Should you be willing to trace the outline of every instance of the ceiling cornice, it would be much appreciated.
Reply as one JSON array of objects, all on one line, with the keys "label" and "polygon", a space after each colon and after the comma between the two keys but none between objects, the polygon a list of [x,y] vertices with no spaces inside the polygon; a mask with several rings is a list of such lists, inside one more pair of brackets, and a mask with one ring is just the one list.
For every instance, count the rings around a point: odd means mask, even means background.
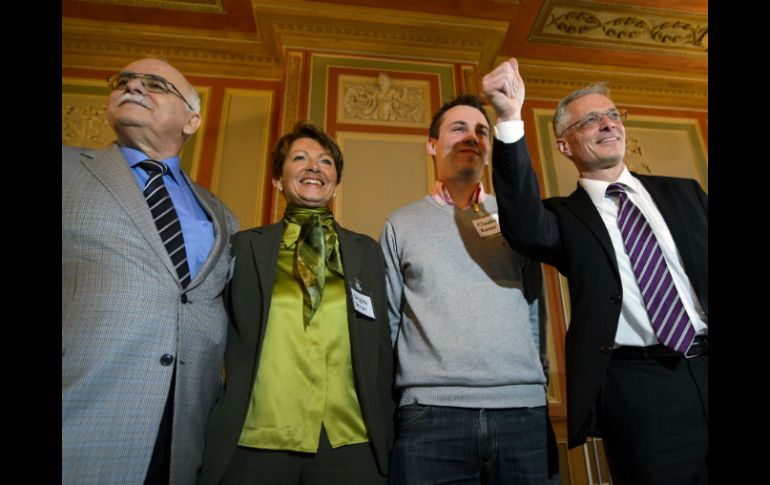
[{"label": "ceiling cornice", "polygon": [[[596,65],[526,59],[518,59],[519,69],[526,86],[526,96],[531,99],[560,99],[575,90],[598,81],[607,81],[613,98],[617,103],[629,106],[649,106],[708,111],[708,76],[695,73],[688,73],[636,68],[620,68],[616,66]],[[502,62],[506,59],[501,57],[497,61]]]},{"label": "ceiling cornice", "polygon": [[440,62],[454,62],[478,65],[483,71],[491,68],[508,28],[508,22],[452,16],[291,0],[270,1],[251,0],[257,31],[251,34],[221,31],[211,31],[145,24],[99,21],[62,17],[62,64],[69,67],[117,69],[141,56],[163,57],[186,73],[229,77],[281,79],[283,75],[285,49],[294,49],[362,55],[385,56]]},{"label": "ceiling cornice", "polygon": [[491,68],[508,29],[509,22],[505,21],[472,18],[408,11],[323,3],[300,0],[251,0],[259,32],[270,32],[270,37],[263,35],[265,47],[272,46],[277,54],[287,48],[399,57],[444,62],[456,62],[476,64],[483,69]]},{"label": "ceiling cornice", "polygon": [[665,9],[607,3],[588,0],[545,0],[528,38],[530,42],[621,51],[635,52],[702,59],[706,59],[708,54],[708,15]]},{"label": "ceiling cornice", "polygon": [[265,53],[258,38],[252,34],[177,28],[114,22],[107,24],[103,22],[79,19],[62,18],[62,65],[69,67],[106,69],[119,69],[138,58],[147,56],[164,58],[187,75],[205,75],[254,79],[280,79],[284,73],[280,58]]},{"label": "ceiling cornice", "polygon": [[173,10],[196,12],[217,13],[224,13],[223,0],[80,0],[95,3],[100,3],[155,8],[161,8]]}]

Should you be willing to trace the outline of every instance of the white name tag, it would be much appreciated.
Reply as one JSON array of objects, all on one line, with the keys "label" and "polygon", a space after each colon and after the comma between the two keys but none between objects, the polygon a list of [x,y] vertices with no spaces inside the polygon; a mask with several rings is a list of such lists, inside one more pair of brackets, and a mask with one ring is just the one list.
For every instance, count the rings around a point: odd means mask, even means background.
[{"label": "white name tag", "polygon": [[500,233],[500,228],[498,222],[498,214],[494,214],[473,220],[472,222],[476,230],[480,237],[488,237]]},{"label": "white name tag", "polygon": [[375,319],[375,317],[371,299],[369,296],[362,293],[353,288],[350,288],[351,292],[352,299],[354,306],[355,310],[359,313],[370,318]]}]

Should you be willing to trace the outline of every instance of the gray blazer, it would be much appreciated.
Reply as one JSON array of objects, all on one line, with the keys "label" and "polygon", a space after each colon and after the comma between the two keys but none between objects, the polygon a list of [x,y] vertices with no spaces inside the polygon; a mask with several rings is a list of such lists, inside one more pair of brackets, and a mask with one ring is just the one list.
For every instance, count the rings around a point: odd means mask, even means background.
[{"label": "gray blazer", "polygon": [[228,321],[221,296],[231,268],[229,237],[240,228],[237,219],[214,195],[186,178],[213,224],[216,238],[210,255],[184,294],[138,185],[116,144],[102,150],[83,150],[62,146],[62,484],[143,483],[147,471],[173,373],[176,366],[170,483],[192,484],[202,459],[205,423],[222,388],[221,373]]}]

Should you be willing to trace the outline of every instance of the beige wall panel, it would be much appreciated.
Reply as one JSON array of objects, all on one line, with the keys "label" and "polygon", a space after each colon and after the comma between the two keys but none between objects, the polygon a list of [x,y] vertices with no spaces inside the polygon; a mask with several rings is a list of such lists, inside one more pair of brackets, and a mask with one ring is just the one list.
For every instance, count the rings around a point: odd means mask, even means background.
[{"label": "beige wall panel", "polygon": [[270,122],[273,99],[273,91],[237,89],[226,89],[223,104],[217,148],[212,178],[212,191],[218,195],[239,218],[242,230],[262,224],[265,182],[270,135]]},{"label": "beige wall panel", "polygon": [[341,225],[352,230],[366,234],[378,239],[387,215],[396,209],[413,202],[426,195],[427,191],[432,187],[434,178],[432,160],[427,156],[425,144],[427,140],[425,136],[347,132],[337,132],[336,139],[343,152],[345,161],[343,179],[334,204],[335,217]]},{"label": "beige wall panel", "polygon": [[629,127],[626,134],[628,149],[625,160],[630,170],[643,174],[663,175],[686,178],[693,178],[699,181],[704,190],[708,190],[707,154],[701,142],[693,137],[693,132],[685,128],[697,127],[697,120],[688,120],[683,123],[679,123],[673,129],[657,127]]}]

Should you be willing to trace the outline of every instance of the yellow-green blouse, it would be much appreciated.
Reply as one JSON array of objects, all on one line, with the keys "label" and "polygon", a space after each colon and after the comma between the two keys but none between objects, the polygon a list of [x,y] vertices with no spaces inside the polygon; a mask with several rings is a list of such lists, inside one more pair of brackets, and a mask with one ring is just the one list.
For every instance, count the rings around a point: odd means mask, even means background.
[{"label": "yellow-green blouse", "polygon": [[256,379],[247,415],[238,445],[256,448],[305,452],[317,452],[322,423],[333,448],[369,441],[367,435],[354,385],[344,279],[333,274],[326,268],[326,281],[320,306],[307,327],[303,326],[303,298],[300,284],[293,275],[294,257],[300,225],[286,222],[278,262],[268,321]]}]

